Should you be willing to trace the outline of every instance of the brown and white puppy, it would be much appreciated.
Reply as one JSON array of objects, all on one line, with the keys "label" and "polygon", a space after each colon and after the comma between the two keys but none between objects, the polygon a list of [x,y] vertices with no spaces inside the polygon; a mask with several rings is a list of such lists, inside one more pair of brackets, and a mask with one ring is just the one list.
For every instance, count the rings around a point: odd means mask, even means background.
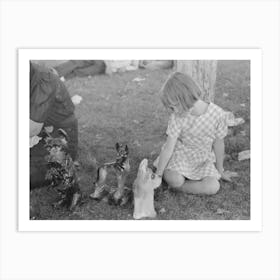
[{"label": "brown and white puppy", "polygon": [[156,217],[156,212],[154,208],[154,189],[160,186],[162,180],[158,177],[156,177],[150,168],[148,168],[148,159],[143,159],[139,166],[137,177],[134,182],[133,186],[134,204],[134,209],[133,218],[135,219],[148,218],[152,218]]},{"label": "brown and white puppy", "polygon": [[[130,165],[128,155],[129,153],[128,146],[120,143],[116,143],[115,147],[117,152],[117,156],[115,161],[107,163],[105,163],[98,168],[97,173],[96,181],[94,183],[94,192],[89,196],[96,200],[101,200],[107,196],[107,201],[114,204],[123,206],[128,202],[129,198],[129,192],[125,186],[126,181],[128,175],[130,171]],[[106,182],[107,176],[109,172],[114,172],[116,176],[117,180],[117,188],[110,187]]]}]

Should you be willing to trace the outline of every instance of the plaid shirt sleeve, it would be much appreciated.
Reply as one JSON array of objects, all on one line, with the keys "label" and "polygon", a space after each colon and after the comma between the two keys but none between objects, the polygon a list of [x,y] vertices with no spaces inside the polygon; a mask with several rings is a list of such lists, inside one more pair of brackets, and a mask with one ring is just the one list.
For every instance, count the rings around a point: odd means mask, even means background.
[{"label": "plaid shirt sleeve", "polygon": [[181,126],[180,122],[176,118],[174,114],[172,114],[169,120],[167,129],[166,134],[171,137],[174,138],[178,138],[181,132]]},{"label": "plaid shirt sleeve", "polygon": [[216,129],[216,133],[215,134],[216,138],[222,139],[227,136],[228,131],[228,127],[225,115],[224,113],[218,120]]}]

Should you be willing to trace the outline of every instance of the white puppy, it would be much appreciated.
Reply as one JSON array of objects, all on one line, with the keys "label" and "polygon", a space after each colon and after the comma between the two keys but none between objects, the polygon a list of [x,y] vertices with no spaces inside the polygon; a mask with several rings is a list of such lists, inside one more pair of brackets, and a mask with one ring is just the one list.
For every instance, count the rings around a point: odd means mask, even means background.
[{"label": "white puppy", "polygon": [[134,182],[133,186],[134,204],[134,211],[133,215],[134,219],[139,219],[148,217],[152,218],[156,217],[156,212],[154,208],[154,189],[160,186],[161,182],[161,178],[155,176],[150,168],[148,168],[148,159],[143,159],[139,166],[137,177]]}]

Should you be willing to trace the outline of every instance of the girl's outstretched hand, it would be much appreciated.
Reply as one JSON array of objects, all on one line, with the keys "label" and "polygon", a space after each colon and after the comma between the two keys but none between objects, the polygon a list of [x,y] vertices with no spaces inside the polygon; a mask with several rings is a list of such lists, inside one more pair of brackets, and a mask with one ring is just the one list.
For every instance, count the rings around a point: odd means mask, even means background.
[{"label": "girl's outstretched hand", "polygon": [[228,171],[223,171],[221,174],[221,179],[228,182],[231,182],[231,178],[233,177],[237,177],[239,176],[238,173],[227,170]]},{"label": "girl's outstretched hand", "polygon": [[162,176],[157,175],[156,173],[152,173],[151,179],[152,177],[152,179],[155,183],[156,187],[159,187],[161,185],[162,181]]}]

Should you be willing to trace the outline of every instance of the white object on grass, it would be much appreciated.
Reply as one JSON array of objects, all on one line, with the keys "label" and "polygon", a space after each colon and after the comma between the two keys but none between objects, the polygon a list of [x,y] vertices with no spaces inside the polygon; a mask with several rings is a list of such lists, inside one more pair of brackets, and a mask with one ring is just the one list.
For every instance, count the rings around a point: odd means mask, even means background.
[{"label": "white object on grass", "polygon": [[224,209],[218,208],[220,209],[217,209],[216,213],[220,215],[230,213],[230,211]]},{"label": "white object on grass", "polygon": [[161,178],[155,176],[150,168],[148,168],[148,159],[143,159],[139,166],[137,177],[133,184],[134,208],[133,219],[150,218],[156,218],[156,212],[154,208],[154,189],[160,186],[161,182]]},{"label": "white object on grass", "polygon": [[250,159],[250,150],[246,150],[241,152],[238,154],[238,160],[240,161],[248,159]]},{"label": "white object on grass", "polygon": [[134,82],[140,82],[145,80],[145,78],[137,77],[132,80]]},{"label": "white object on grass", "polygon": [[231,177],[239,177],[239,174],[236,172],[227,170],[223,172],[223,174],[231,179]]},{"label": "white object on grass", "polygon": [[74,104],[74,105],[78,105],[82,100],[82,97],[78,95],[74,95],[71,99]]}]

